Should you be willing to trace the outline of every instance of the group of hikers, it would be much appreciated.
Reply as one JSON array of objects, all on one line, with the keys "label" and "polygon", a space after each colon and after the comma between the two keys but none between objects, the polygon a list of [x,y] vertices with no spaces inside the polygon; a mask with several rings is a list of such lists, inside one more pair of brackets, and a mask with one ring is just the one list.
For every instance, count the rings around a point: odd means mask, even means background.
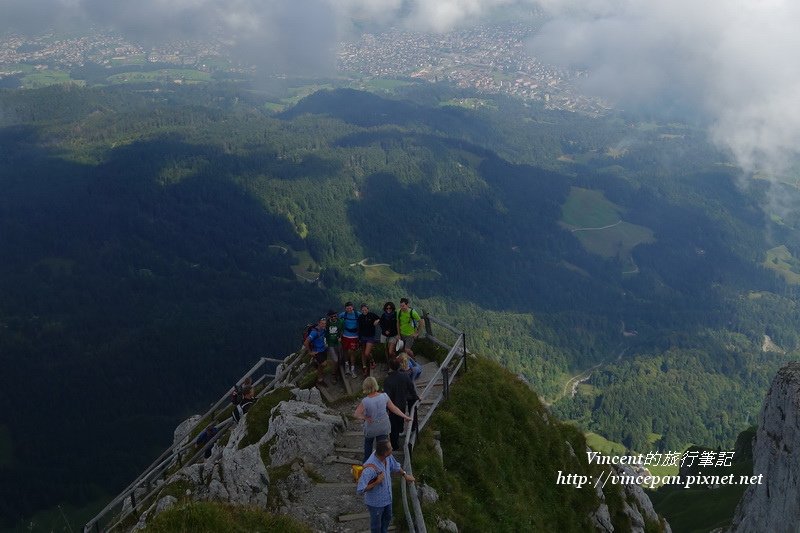
[{"label": "group of hikers", "polygon": [[[364,455],[356,486],[357,493],[363,496],[370,515],[371,531],[386,533],[392,518],[392,493],[391,474],[402,475],[408,482],[414,482],[414,477],[404,471],[400,464],[392,455],[393,450],[400,449],[400,435],[406,422],[412,422],[412,432],[416,423],[409,414],[419,399],[414,383],[423,371],[414,358],[413,346],[424,325],[424,319],[410,305],[408,298],[401,298],[399,310],[392,301],[385,302],[380,316],[370,310],[366,303],[361,304],[360,311],[356,311],[352,302],[345,302],[343,312],[331,310],[314,325],[307,326],[301,356],[309,353],[312,364],[316,366],[317,386],[324,386],[324,372],[329,363],[334,364],[333,381],[337,381],[337,365],[341,365],[344,376],[357,377],[355,364],[359,350],[363,380],[362,390],[365,395],[355,410],[354,417],[364,422]],[[237,423],[256,400],[253,379],[248,377],[240,384],[235,386],[230,396],[234,419]],[[385,344],[389,371],[383,383],[383,393],[371,372],[376,366],[373,356],[374,345],[380,343]],[[218,432],[216,425],[212,424],[197,437],[195,444],[198,449],[205,448],[205,458],[211,457],[211,447],[205,446]]]},{"label": "group of hikers", "polygon": [[[392,301],[385,302],[380,316],[371,311],[367,303],[361,303],[359,311],[355,310],[353,303],[349,301],[345,303],[343,311],[339,312],[332,309],[314,325],[307,326],[303,350],[311,355],[311,360],[317,369],[317,386],[325,386],[324,371],[329,364],[342,366],[344,376],[357,377],[356,370],[357,355],[360,350],[361,374],[365,379],[376,366],[372,353],[376,343],[385,343],[388,362],[399,358],[400,365],[417,377],[421,371],[414,359],[413,345],[425,323],[417,311],[411,307],[408,298],[401,298],[399,310]],[[332,380],[337,383],[337,368],[334,368]]]},{"label": "group of hikers", "polygon": [[[406,422],[414,422],[409,414],[419,399],[414,383],[423,370],[414,358],[413,346],[424,325],[424,319],[410,305],[408,298],[401,298],[399,310],[392,301],[385,302],[380,316],[370,310],[369,305],[363,302],[357,312],[352,302],[345,302],[343,312],[330,311],[313,326],[308,327],[303,350],[311,355],[311,362],[317,366],[317,386],[325,386],[324,373],[328,364],[334,365],[333,378],[335,384],[339,365],[345,376],[356,377],[356,361],[359,350],[360,355],[363,398],[355,410],[354,417],[364,422],[364,451],[362,468],[358,469],[357,493],[363,496],[370,515],[371,531],[386,533],[392,518],[392,474],[401,475],[409,482],[414,482],[414,477],[404,471],[400,464],[392,455],[393,450],[400,449],[400,435]],[[377,380],[369,374],[376,366],[372,351],[377,343],[385,343],[389,371],[381,393]]]}]

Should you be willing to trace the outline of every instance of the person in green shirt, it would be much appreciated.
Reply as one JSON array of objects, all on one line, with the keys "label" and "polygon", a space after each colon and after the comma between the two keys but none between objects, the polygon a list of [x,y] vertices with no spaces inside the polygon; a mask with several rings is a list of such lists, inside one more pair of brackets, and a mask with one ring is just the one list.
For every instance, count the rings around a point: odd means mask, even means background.
[{"label": "person in green shirt", "polygon": [[400,308],[397,312],[398,331],[406,352],[411,357],[413,357],[412,345],[418,336],[424,321],[414,309],[410,307],[408,298],[400,298]]}]

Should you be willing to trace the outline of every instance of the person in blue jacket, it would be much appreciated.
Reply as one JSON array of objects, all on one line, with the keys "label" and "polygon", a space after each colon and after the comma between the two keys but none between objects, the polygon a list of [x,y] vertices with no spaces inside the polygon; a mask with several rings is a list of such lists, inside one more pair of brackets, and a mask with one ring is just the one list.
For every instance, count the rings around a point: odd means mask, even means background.
[{"label": "person in blue jacket", "polygon": [[319,319],[317,326],[310,331],[304,342],[304,349],[311,354],[311,360],[312,364],[316,365],[317,371],[317,385],[322,386],[326,385],[323,376],[327,361],[327,350],[326,331],[327,319],[324,317]]}]

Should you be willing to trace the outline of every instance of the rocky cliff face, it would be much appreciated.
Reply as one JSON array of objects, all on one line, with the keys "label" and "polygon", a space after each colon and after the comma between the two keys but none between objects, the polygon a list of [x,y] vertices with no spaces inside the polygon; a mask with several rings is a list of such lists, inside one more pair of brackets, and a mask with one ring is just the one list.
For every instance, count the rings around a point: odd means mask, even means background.
[{"label": "rocky cliff face", "polygon": [[794,452],[800,449],[800,363],[790,363],[779,371],[773,381],[761,411],[757,430],[753,445],[753,475],[762,474],[762,484],[752,484],[745,493],[737,508],[731,530],[737,532],[796,532],[800,527],[800,462]]},{"label": "rocky cliff face", "polygon": [[[335,434],[344,430],[345,424],[341,415],[325,407],[317,390],[292,389],[290,400],[284,401],[271,410],[268,431],[253,444],[240,446],[247,433],[246,416],[231,432],[230,437],[222,447],[216,446],[211,457],[203,462],[187,466],[163,483],[165,490],[156,502],[142,514],[134,530],[143,528],[149,519],[172,506],[178,500],[170,492],[169,487],[180,490],[180,496],[197,501],[209,500],[262,508],[268,507],[270,491],[281,491],[269,474],[276,468],[296,462],[318,462],[333,452]],[[174,442],[176,446],[188,441],[187,429],[199,418],[195,416],[176,427]]]},{"label": "rocky cliff face", "polygon": [[[648,524],[655,524],[664,533],[672,533],[670,525],[656,513],[650,500],[642,488],[637,485],[620,485],[623,493],[623,512],[630,520],[630,533],[645,533],[648,529]],[[596,493],[601,503],[599,507],[590,516],[590,522],[596,531],[603,533],[613,533],[615,530],[603,490],[599,487],[595,487]],[[634,471],[626,466],[614,466],[615,474],[634,476]]]}]

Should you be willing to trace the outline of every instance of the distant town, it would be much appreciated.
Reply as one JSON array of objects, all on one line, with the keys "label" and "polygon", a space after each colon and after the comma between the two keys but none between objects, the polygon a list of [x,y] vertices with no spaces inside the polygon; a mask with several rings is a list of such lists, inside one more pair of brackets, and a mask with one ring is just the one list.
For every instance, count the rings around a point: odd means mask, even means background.
[{"label": "distant town", "polygon": [[[541,102],[547,108],[599,115],[608,111],[609,107],[600,100],[581,94],[577,82],[589,73],[578,71],[567,71],[542,62],[532,55],[525,43],[531,35],[530,27],[518,23],[478,27],[441,34],[427,34],[394,29],[379,33],[365,33],[355,40],[338,43],[338,72],[344,77],[363,79],[418,79],[434,82],[447,82],[489,94],[503,94],[522,99]],[[117,34],[96,31],[81,36],[65,37],[49,34],[33,37],[13,35],[0,38],[0,79],[37,73],[64,72],[91,63],[107,66],[163,64],[206,72],[218,70],[252,72],[254,67],[235,63],[228,46],[222,40],[196,41],[180,41],[156,47],[147,47],[129,41]],[[59,76],[44,79],[59,81]]]},{"label": "distant town", "polygon": [[549,108],[598,114],[608,111],[608,106],[595,98],[589,98],[578,91],[576,82],[585,72],[569,72],[540,62],[526,48],[526,42],[531,35],[529,27],[521,25],[508,24],[495,26],[483,26],[441,34],[424,34],[395,30],[377,34],[365,34],[357,41],[340,44],[338,69],[344,73],[382,78],[401,77],[421,78],[430,81],[450,81],[461,87],[469,87],[485,93],[501,93],[525,99],[542,101]]}]

